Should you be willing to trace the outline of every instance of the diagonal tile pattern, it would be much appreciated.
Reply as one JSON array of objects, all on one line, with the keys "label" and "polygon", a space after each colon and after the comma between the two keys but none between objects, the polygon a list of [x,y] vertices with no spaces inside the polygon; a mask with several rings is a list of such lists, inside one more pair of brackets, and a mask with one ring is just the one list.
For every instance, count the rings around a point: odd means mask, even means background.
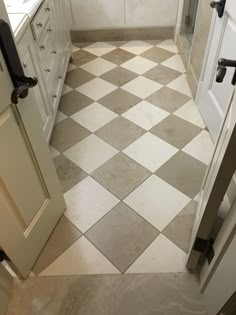
[{"label": "diagonal tile pattern", "polygon": [[87,174],[75,164],[65,156],[62,154],[54,158],[54,162],[57,173],[58,176],[64,193],[74,186],[82,180],[87,176]]},{"label": "diagonal tile pattern", "polygon": [[187,144],[202,131],[202,129],[184,120],[173,115],[169,115],[167,118],[162,121],[157,125],[154,126],[150,132],[170,144],[180,149],[181,149]]},{"label": "diagonal tile pattern", "polygon": [[[88,238],[121,272],[125,272],[126,270],[137,258],[155,238],[159,235],[159,231],[123,203],[119,203],[113,210],[108,213],[104,219],[100,221],[90,230],[85,234]],[[108,231],[105,234],[104,231]]]},{"label": "diagonal tile pattern", "polygon": [[106,163],[94,172],[92,175],[96,180],[121,200],[125,198],[125,197],[142,183],[150,174],[148,170],[137,163],[122,153],[120,153]]},{"label": "diagonal tile pattern", "polygon": [[120,151],[124,149],[129,145],[131,144],[142,135],[145,133],[145,130],[138,126],[134,124],[128,120],[124,118],[119,116],[111,122],[98,130],[96,133],[96,135]]},{"label": "diagonal tile pattern", "polygon": [[162,233],[170,240],[178,246],[184,251],[187,253],[190,245],[191,232],[192,232],[194,217],[195,212],[196,208],[196,203],[193,199],[171,222],[164,230]]},{"label": "diagonal tile pattern", "polygon": [[70,116],[76,113],[93,102],[91,99],[75,90],[73,90],[63,95],[61,98],[59,106],[59,110],[65,114],[65,115]]},{"label": "diagonal tile pattern", "polygon": [[39,274],[47,267],[53,262],[64,252],[75,242],[82,236],[82,233],[63,215],[59,221],[56,227],[50,237],[46,245],[41,253],[39,258],[33,268],[33,272],[37,275]]},{"label": "diagonal tile pattern", "polygon": [[62,187],[67,205],[67,210],[59,223],[35,266],[35,272],[41,276],[86,274],[137,273],[186,272],[185,265],[196,205],[195,197],[199,192],[206,168],[210,160],[213,149],[213,144],[196,105],[193,100],[186,78],[184,67],[176,46],[172,39],[164,40],[85,43],[76,43],[74,47],[74,55],[69,67],[50,145],[51,152]]}]

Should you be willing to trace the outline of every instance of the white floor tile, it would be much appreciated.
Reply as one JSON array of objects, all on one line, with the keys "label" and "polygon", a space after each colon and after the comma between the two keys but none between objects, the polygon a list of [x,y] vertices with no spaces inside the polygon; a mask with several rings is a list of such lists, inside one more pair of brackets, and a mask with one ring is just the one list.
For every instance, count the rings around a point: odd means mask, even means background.
[{"label": "white floor tile", "polygon": [[64,84],[63,87],[62,91],[62,95],[63,95],[73,90],[72,89],[72,88]]},{"label": "white floor tile", "polygon": [[55,125],[62,121],[66,119],[67,117],[65,114],[58,110],[56,116],[54,125],[55,123]]},{"label": "white floor tile", "polygon": [[148,169],[152,172],[154,172],[166,162],[174,155],[178,152],[178,149],[157,137],[152,134],[148,132],[126,148],[123,152],[130,157]]},{"label": "white floor tile", "polygon": [[64,194],[65,199],[67,208],[65,215],[82,233],[84,233],[101,218],[116,205],[118,204],[119,200],[91,177],[87,177],[78,184]]},{"label": "white floor tile", "polygon": [[124,202],[137,212],[153,225],[161,232],[174,218],[190,201],[190,198],[185,195],[155,175],[152,175],[124,200]]},{"label": "white floor tile", "polygon": [[203,129],[206,127],[204,122],[198,109],[197,106],[192,99],[173,113],[175,115],[197,126]]},{"label": "white floor tile", "polygon": [[96,131],[117,117],[118,115],[112,111],[103,106],[98,103],[94,103],[90,105],[81,110],[72,116],[70,117],[74,120],[92,132]]},{"label": "white floor tile", "polygon": [[64,151],[64,155],[70,159],[81,168],[88,173],[91,173],[111,158],[118,153],[118,150],[114,148],[103,140],[92,134],[65,152]]},{"label": "white floor tile", "polygon": [[209,134],[210,133],[205,130],[204,130],[199,134],[188,144],[181,150],[199,160],[207,165],[209,165],[210,161],[211,160],[214,148],[214,144]]},{"label": "white floor tile", "polygon": [[110,52],[115,49],[117,48],[114,46],[104,42],[97,42],[85,48],[83,48],[84,50],[97,56],[101,56]]},{"label": "white floor tile", "polygon": [[72,52],[74,53],[80,50],[80,48],[74,45],[72,45]]},{"label": "white floor tile", "polygon": [[190,97],[192,97],[191,91],[188,84],[185,73],[173,81],[168,84],[167,87],[171,88],[177,91]]},{"label": "white floor tile", "polygon": [[187,272],[186,266],[187,254],[161,234],[157,238],[144,252],[125,273],[170,273]]},{"label": "white floor tile", "polygon": [[116,65],[112,63],[101,58],[98,58],[81,66],[82,69],[93,74],[97,76],[99,76],[115,68],[116,66]]},{"label": "white floor tile", "polygon": [[162,86],[162,85],[146,78],[140,76],[140,77],[137,78],[122,86],[122,90],[123,89],[143,99],[147,98],[149,96],[157,91],[164,86]]},{"label": "white floor tile", "polygon": [[141,75],[142,74],[155,67],[156,65],[157,67],[157,63],[154,62],[139,56],[136,57],[126,62],[121,65],[122,67],[129,70]]},{"label": "white floor tile", "polygon": [[183,73],[185,73],[186,72],[185,67],[181,58],[179,54],[178,54],[168,59],[164,62],[161,64],[163,65],[170,68],[180,72]]},{"label": "white floor tile", "polygon": [[50,145],[49,146],[52,158],[54,158],[59,155],[60,155],[60,151],[59,153],[55,148]]},{"label": "white floor tile", "polygon": [[169,113],[153,105],[146,101],[143,101],[133,107],[122,115],[122,116],[136,124],[140,126],[146,130],[149,130],[169,115]]},{"label": "white floor tile", "polygon": [[130,52],[134,54],[139,55],[146,51],[147,50],[153,47],[152,45],[146,42],[140,41],[131,41],[122,46],[120,48]]},{"label": "white floor tile", "polygon": [[69,72],[77,68],[76,66],[70,63],[68,66],[67,71],[68,72]]},{"label": "white floor tile", "polygon": [[169,51],[174,53],[178,53],[178,49],[174,41],[172,40],[165,40],[163,41],[156,46],[159,47],[163,49],[165,49]]},{"label": "white floor tile", "polygon": [[105,256],[102,255],[100,251],[99,251],[83,236],[78,240],[68,249],[60,256],[39,275],[42,276],[51,276],[74,275],[102,274],[118,274],[119,272],[108,260]]},{"label": "white floor tile", "polygon": [[108,94],[112,92],[118,88],[114,85],[100,78],[96,78],[81,86],[77,89],[80,93],[84,94],[92,99],[96,101]]}]

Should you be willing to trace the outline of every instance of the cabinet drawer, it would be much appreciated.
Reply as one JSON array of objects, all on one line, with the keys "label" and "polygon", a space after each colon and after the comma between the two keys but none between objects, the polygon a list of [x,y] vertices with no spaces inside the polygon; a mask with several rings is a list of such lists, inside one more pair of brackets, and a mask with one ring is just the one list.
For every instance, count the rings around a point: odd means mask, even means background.
[{"label": "cabinet drawer", "polygon": [[44,1],[42,5],[39,9],[31,23],[32,28],[34,37],[35,37],[35,40],[38,40],[40,37],[45,27],[50,16],[50,15],[52,8],[51,1],[49,0],[48,1]]}]

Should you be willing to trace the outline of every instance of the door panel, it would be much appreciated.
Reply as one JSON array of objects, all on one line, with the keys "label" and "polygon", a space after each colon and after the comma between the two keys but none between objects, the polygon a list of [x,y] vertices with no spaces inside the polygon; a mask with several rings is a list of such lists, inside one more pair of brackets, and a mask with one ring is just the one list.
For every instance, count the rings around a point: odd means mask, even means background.
[{"label": "door panel", "polygon": [[[29,151],[15,118],[12,110],[9,108],[0,115],[0,141],[1,145],[0,166],[0,170],[2,185],[2,189],[5,191],[10,191],[12,200],[17,207],[17,209],[20,214],[21,218],[25,225],[27,227],[48,198],[48,195],[46,187],[38,168],[35,162],[29,154]],[[31,190],[37,192],[34,196],[34,198],[29,198],[29,192],[27,188],[31,187]],[[16,178],[20,178],[27,182],[27,186],[23,185],[20,185]],[[18,160],[20,163],[20,168],[17,162]],[[7,142],[5,140],[7,134]]]},{"label": "door panel", "polygon": [[[221,83],[217,83],[213,75],[213,82],[211,87],[212,97],[218,103],[222,110],[224,115],[226,111],[233,93],[234,89],[233,85],[231,83],[234,74],[235,68],[228,68],[224,81]],[[222,43],[220,48],[220,52],[217,59],[224,58],[229,59],[236,60],[236,23],[228,17],[224,32]],[[214,75],[217,73],[213,73]]]},{"label": "door panel", "polygon": [[[34,93],[31,89],[27,98],[23,99],[19,99],[18,105],[11,105],[11,94],[13,88],[5,62],[0,53],[0,88],[1,94],[0,117],[0,145],[1,149],[0,160],[0,246],[11,260],[11,265],[15,272],[21,277],[26,278],[60,217],[66,207],[57,175],[52,161],[44,132],[42,126],[40,115],[35,103]],[[7,21],[8,19],[6,11],[2,1],[0,1],[0,17]]]},{"label": "door panel", "polygon": [[198,100],[199,109],[204,119],[214,141],[216,141],[219,134],[220,128],[222,123],[234,90],[234,88],[231,83],[234,72],[234,69],[227,69],[227,73],[223,83],[217,83],[215,79],[218,61],[221,58],[231,59],[236,60],[236,20],[235,13],[231,13],[236,11],[236,3],[228,0],[226,4],[225,12],[223,17],[219,18],[216,11],[213,16],[213,27],[211,42],[208,59],[204,73],[203,82],[199,83]]}]

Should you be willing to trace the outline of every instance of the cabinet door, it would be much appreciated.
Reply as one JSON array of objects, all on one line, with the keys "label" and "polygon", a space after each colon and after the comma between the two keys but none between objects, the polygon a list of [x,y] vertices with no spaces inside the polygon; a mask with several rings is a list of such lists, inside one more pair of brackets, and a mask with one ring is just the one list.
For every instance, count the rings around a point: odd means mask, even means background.
[{"label": "cabinet door", "polygon": [[35,103],[39,112],[43,129],[45,133],[48,141],[53,118],[53,114],[50,105],[48,101],[48,97],[43,81],[39,66],[39,63],[37,58],[35,49],[34,45],[34,41],[30,29],[28,29],[20,41],[18,45],[18,50],[23,62],[23,66],[26,74],[30,76],[35,75],[38,79],[38,85],[31,91],[34,95],[35,99]]}]

